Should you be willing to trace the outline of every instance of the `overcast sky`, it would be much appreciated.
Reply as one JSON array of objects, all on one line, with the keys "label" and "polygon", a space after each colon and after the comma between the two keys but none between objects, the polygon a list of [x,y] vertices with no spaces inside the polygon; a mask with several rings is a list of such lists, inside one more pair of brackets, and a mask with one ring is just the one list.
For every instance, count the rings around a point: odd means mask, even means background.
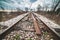
[{"label": "overcast sky", "polygon": [[48,5],[50,8],[52,5],[52,0],[0,0],[0,5],[1,3],[0,8],[1,10],[1,6],[5,8],[6,9],[14,9],[19,8],[24,10],[25,6],[26,7],[33,9],[36,9],[39,4],[43,7],[43,6]]}]

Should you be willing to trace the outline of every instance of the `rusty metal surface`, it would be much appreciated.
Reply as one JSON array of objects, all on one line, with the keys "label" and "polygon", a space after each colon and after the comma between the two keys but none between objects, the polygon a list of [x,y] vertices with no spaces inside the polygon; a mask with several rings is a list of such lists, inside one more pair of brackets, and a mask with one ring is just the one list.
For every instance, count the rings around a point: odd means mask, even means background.
[{"label": "rusty metal surface", "polygon": [[[60,34],[54,29],[56,28],[52,28],[55,26],[54,23],[41,15],[39,15],[36,13],[34,13],[36,16],[37,17],[49,28],[56,36],[60,38]],[[55,27],[58,28],[60,26],[56,27],[58,26]],[[50,22],[51,22],[51,23],[50,24]],[[52,23],[53,23],[53,24],[52,25]]]},{"label": "rusty metal surface", "polygon": [[32,14],[33,21],[34,23],[34,27],[37,35],[41,35],[41,31],[38,25],[37,21]]}]

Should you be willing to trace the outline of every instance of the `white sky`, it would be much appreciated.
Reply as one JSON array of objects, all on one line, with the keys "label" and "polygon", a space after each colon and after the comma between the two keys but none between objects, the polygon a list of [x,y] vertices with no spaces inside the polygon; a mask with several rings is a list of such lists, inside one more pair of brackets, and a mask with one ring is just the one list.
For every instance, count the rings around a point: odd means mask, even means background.
[{"label": "white sky", "polygon": [[[16,8],[20,8],[24,10],[25,6],[26,7],[30,8],[31,6],[31,9],[35,9],[35,11],[37,7],[40,3],[40,7],[41,5],[42,7],[46,5],[44,4],[48,4],[48,5],[50,8],[52,4],[52,0],[38,0],[33,3],[32,2],[32,6],[30,0],[10,0],[14,2],[13,3],[9,3],[3,2],[1,3],[7,4]],[[19,1],[20,3],[21,4],[18,3]],[[32,1],[33,0],[31,0],[31,1]],[[18,1],[18,2],[17,3],[17,1]]]},{"label": "white sky", "polygon": [[22,4],[19,4],[23,7],[21,8],[26,7],[30,8],[30,5],[32,9],[36,9],[39,4],[43,7],[45,4],[48,4],[50,7],[52,3],[52,0],[37,0],[36,2],[32,3],[32,7],[31,4],[30,0],[22,0],[25,1],[20,3]]}]

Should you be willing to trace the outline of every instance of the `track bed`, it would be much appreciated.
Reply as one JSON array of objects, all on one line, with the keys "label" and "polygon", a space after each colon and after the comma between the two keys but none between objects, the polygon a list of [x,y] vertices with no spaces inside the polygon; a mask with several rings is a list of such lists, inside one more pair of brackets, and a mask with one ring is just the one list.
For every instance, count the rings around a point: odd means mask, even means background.
[{"label": "track bed", "polygon": [[58,38],[54,35],[53,34],[49,28],[40,20],[32,14],[36,20],[38,22],[35,24],[38,24],[39,29],[41,33],[41,35],[37,35],[36,33],[36,29],[34,27],[34,21],[31,15],[29,15],[25,17],[15,25],[13,26],[14,28],[1,40],[58,40]]}]

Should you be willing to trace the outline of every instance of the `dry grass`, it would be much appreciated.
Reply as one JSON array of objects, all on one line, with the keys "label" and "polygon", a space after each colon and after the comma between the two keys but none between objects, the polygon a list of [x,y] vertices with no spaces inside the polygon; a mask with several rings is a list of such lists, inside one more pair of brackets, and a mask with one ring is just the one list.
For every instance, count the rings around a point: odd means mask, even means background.
[{"label": "dry grass", "polygon": [[53,13],[49,12],[51,13],[41,12],[37,12],[37,13],[42,15],[50,19],[51,20],[52,20],[56,23],[60,25],[60,15],[54,14],[56,13]]},{"label": "dry grass", "polygon": [[1,12],[0,13],[2,13],[2,18],[1,16],[2,21],[5,21],[15,17],[24,13],[25,12],[10,12],[10,14],[7,14],[7,12]]}]

